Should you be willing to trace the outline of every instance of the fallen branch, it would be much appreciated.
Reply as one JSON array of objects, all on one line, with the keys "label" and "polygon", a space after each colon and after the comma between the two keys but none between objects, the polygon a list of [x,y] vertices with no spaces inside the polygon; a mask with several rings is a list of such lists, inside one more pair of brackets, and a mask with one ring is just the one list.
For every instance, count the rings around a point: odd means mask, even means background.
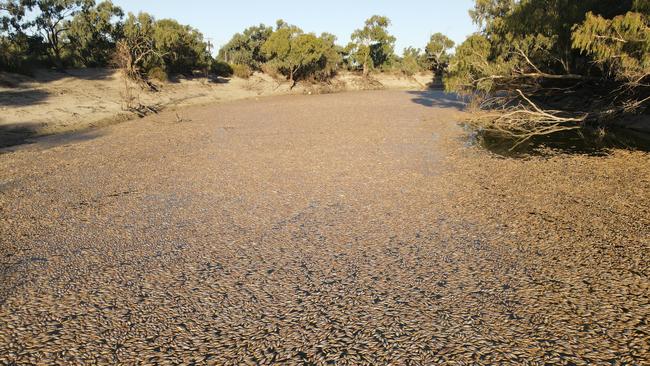
[{"label": "fallen branch", "polygon": [[127,110],[137,115],[141,118],[151,114],[155,114],[159,113],[161,109],[162,109],[160,105],[145,105],[138,103],[137,105],[131,106],[128,107]]},{"label": "fallen branch", "polygon": [[519,96],[527,104],[520,104],[516,106],[504,108],[500,110],[496,110],[486,113],[479,113],[469,119],[468,123],[478,129],[487,130],[513,137],[518,142],[511,148],[513,149],[533,137],[551,134],[563,131],[578,129],[582,126],[590,115],[587,113],[580,113],[569,115],[565,112],[542,109],[523,93],[521,90],[517,89]]},{"label": "fallen branch", "polygon": [[492,75],[480,78],[473,81],[473,85],[487,80],[508,80],[531,79],[542,79],[565,80],[592,81],[601,80],[598,78],[581,75],[573,74],[554,74],[540,73],[536,72],[534,73],[525,73],[510,75]]}]

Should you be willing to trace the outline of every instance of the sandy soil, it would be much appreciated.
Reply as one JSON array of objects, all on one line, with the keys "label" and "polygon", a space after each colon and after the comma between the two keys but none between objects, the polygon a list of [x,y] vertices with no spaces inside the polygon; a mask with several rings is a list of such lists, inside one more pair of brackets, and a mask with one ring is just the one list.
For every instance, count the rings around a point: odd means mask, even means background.
[{"label": "sandy soil", "polygon": [[461,104],[437,92],[370,91],[324,95],[280,96],[181,109],[182,123],[172,111],[79,134],[49,137],[0,155],[0,302],[0,364],[135,364],[338,364],[399,365],[464,364],[645,365],[650,357],[650,241],[650,154],[616,151],[606,157],[562,155],[551,158],[503,159],[466,144],[464,131],[457,126]]},{"label": "sandy soil", "polygon": [[264,74],[257,74],[246,80],[234,77],[226,79],[210,80],[204,78],[186,79],[175,79],[162,85],[159,92],[144,91],[133,85],[126,84],[119,71],[105,69],[79,69],[61,73],[43,70],[37,71],[33,78],[12,74],[0,73],[0,146],[8,146],[33,136],[82,130],[92,127],[103,126],[135,118],[134,114],[126,112],[124,98],[127,85],[136,102],[172,109],[185,106],[287,94],[312,94],[372,88],[403,89],[419,89],[432,80],[426,73],[410,79],[389,74],[378,74],[373,77],[378,83],[371,85],[362,81],[359,75],[343,73],[327,85],[299,84],[291,90],[288,82],[279,82]]}]

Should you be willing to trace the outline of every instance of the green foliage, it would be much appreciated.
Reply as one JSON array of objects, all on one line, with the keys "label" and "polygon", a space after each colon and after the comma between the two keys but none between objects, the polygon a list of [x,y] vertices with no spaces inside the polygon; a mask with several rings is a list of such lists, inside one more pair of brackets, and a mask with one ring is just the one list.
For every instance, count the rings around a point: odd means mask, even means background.
[{"label": "green foliage", "polygon": [[289,72],[289,79],[294,80],[296,75],[295,74],[302,70],[304,74],[319,68],[319,63],[323,57],[324,49],[324,44],[319,38],[312,34],[300,34],[292,40],[290,49],[285,61]]},{"label": "green foliage", "polygon": [[448,64],[450,59],[449,50],[455,46],[454,42],[442,33],[436,33],[431,36],[429,41],[425,48],[425,52],[426,66],[428,69],[433,71],[436,76],[441,76]]},{"label": "green foliage", "polygon": [[203,39],[203,35],[195,29],[186,25],[182,25],[176,21],[171,19],[163,19],[155,22],[153,29],[153,38],[154,46],[157,51],[162,57],[167,72],[177,74],[186,74],[190,75],[195,69],[204,69],[208,67],[211,57],[207,51],[207,45]]},{"label": "green foliage", "polygon": [[380,68],[384,66],[394,59],[394,49],[395,37],[389,34],[387,29],[390,25],[390,21],[387,17],[375,15],[365,21],[364,27],[353,32],[352,37],[352,42],[348,47],[348,51],[352,59],[352,64],[359,65],[363,70],[365,76],[374,68]]},{"label": "green foliage", "polygon": [[167,82],[168,80],[168,76],[167,72],[161,67],[157,66],[152,68],[147,71],[147,78],[157,80],[161,82]]},{"label": "green foliage", "polygon": [[231,65],[226,62],[219,60],[213,60],[211,65],[210,72],[212,74],[218,76],[225,77],[229,77],[233,75],[234,71]]},{"label": "green foliage", "polygon": [[141,12],[137,16],[132,13],[129,13],[123,27],[123,37],[118,43],[116,53],[116,62],[117,66],[125,70],[130,77],[137,78],[145,76],[149,70],[158,67],[164,68],[164,62],[163,55],[156,46],[154,37],[156,20],[148,13]]},{"label": "green foliage", "polygon": [[20,65],[29,65],[44,62],[49,65],[59,68],[66,66],[105,66],[114,52],[116,40],[121,36],[121,25],[118,20],[124,13],[109,1],[95,5],[94,0],[27,0],[17,1],[11,0],[0,2],[0,36],[4,55],[3,68],[10,69],[22,68]]},{"label": "green foliage", "polygon": [[285,64],[291,50],[292,43],[297,36],[303,33],[303,31],[297,27],[287,25],[278,20],[278,27],[269,37],[266,42],[262,45],[261,50],[262,54],[271,62],[278,64]]},{"label": "green foliage", "polygon": [[[536,79],[567,75],[574,78],[578,75],[594,74],[592,59],[585,59],[585,55],[596,56],[591,46],[603,42],[592,42],[588,39],[609,25],[598,21],[592,15],[585,28],[575,28],[586,20],[588,12],[592,12],[605,22],[630,10],[634,4],[632,0],[583,0],[579,1],[565,0],[476,0],[474,9],[470,13],[475,23],[482,27],[480,34],[472,36],[456,50],[456,54],[450,61],[449,73],[446,86],[448,90],[461,91],[479,90],[489,92],[499,89],[509,89],[522,83],[528,86]],[[574,38],[574,30],[581,32]],[[637,0],[638,5],[646,2]]]},{"label": "green foliage", "polygon": [[66,44],[63,37],[68,28],[67,24],[69,19],[81,12],[88,12],[95,4],[94,0],[34,0],[25,2],[30,10],[35,10],[35,17],[32,23],[40,33],[45,41],[48,50],[47,54],[52,64],[58,68],[62,68],[64,65],[63,55]]},{"label": "green foliage", "polygon": [[[588,67],[582,60],[579,53],[574,50],[572,44],[572,32],[575,25],[583,22],[589,11],[609,19],[617,15],[623,14],[631,9],[633,0],[524,0],[520,1],[506,0],[477,0],[475,7],[471,14],[475,22],[483,27],[483,32],[491,41],[493,58],[511,59],[517,57],[521,63],[534,64],[539,70],[548,73],[585,73]],[[535,55],[528,55],[530,63],[522,57],[521,52],[525,47],[537,49]]]},{"label": "green foliage", "polygon": [[25,32],[25,28],[30,24],[24,20],[28,7],[23,1],[15,0],[10,0],[6,1],[0,1],[0,70],[4,70],[18,73],[29,74],[32,66],[40,61],[40,55],[44,54],[44,50],[41,37],[29,35]]},{"label": "green foliage", "polygon": [[0,70],[2,70],[29,75],[33,67],[40,62],[39,55],[45,53],[40,37],[32,37],[21,33],[10,36],[0,36]]},{"label": "green foliage", "polygon": [[118,21],[122,18],[124,14],[122,10],[110,1],[104,1],[94,7],[90,8],[83,12],[79,12],[66,26],[65,36],[68,42],[70,50],[75,60],[84,66],[91,67],[106,66],[110,60],[114,52],[117,40],[121,39],[123,33],[122,24]]},{"label": "green foliage", "polygon": [[617,16],[612,19],[607,19],[589,12],[585,21],[581,24],[574,27],[573,38],[573,46],[585,53],[593,57],[596,62],[604,67],[617,78],[639,82],[643,79],[650,76],[650,18],[645,14],[638,12],[627,12],[626,14]]},{"label": "green foliage", "polygon": [[325,33],[319,37],[311,33],[305,34],[300,28],[288,24],[279,19],[275,30],[261,48],[262,53],[267,59],[267,68],[275,70],[285,76],[293,83],[300,79],[311,78],[324,80],[334,75],[342,59],[340,50],[335,44],[335,36]]},{"label": "green foliage", "polygon": [[402,73],[407,76],[412,76],[425,69],[422,63],[422,50],[411,47],[407,47],[409,48],[404,49],[403,56],[399,64],[399,68]]},{"label": "green foliage", "polygon": [[[174,20],[166,19],[158,21],[148,14],[129,15],[122,24],[123,11],[108,0],[95,5],[95,0],[7,0],[0,3],[0,68],[14,70],[44,60],[50,65],[60,68],[67,66],[80,66],[91,67],[106,66],[112,59],[116,65],[127,70],[127,74],[135,78],[146,78],[150,70],[159,67],[167,73],[191,74],[196,70],[206,70],[212,61],[202,34],[192,27],[180,24]],[[28,31],[36,32],[29,36]]]},{"label": "green foliage", "polygon": [[169,19],[157,20],[152,16],[146,13],[140,13],[136,16],[130,12],[123,26],[123,37],[120,41],[117,52],[120,67],[126,70],[133,77],[143,76],[147,75],[149,70],[159,67],[167,73],[179,74],[192,74],[193,70],[205,69],[209,66],[211,58],[207,51],[207,45],[203,40],[202,34],[191,27],[180,24],[174,20]]},{"label": "green foliage", "polygon": [[23,33],[23,22],[22,22],[28,8],[24,1],[16,0],[7,0],[3,1],[0,1],[0,34],[6,37],[12,36],[18,34]]},{"label": "green foliage", "polygon": [[646,17],[650,16],[650,2],[646,0],[634,0],[633,6],[632,9],[633,11],[638,12],[646,16]]},{"label": "green foliage", "polygon": [[494,66],[489,62],[490,52],[491,46],[489,40],[481,34],[475,33],[467,38],[465,41],[456,48],[456,52],[449,67],[448,73],[444,79],[445,87],[447,91],[461,93],[470,92],[475,89],[482,90],[489,90],[491,85],[483,83],[476,84],[474,81],[490,74],[491,70]]},{"label": "green foliage", "polygon": [[261,51],[262,46],[268,39],[273,31],[273,27],[268,27],[261,23],[259,26],[253,26],[248,28],[241,33],[235,34],[228,43],[219,50],[218,57],[219,59],[228,63],[232,63],[246,65],[255,70],[260,70],[262,64],[266,62],[266,58]]},{"label": "green foliage", "polygon": [[476,0],[475,7],[470,13],[475,23],[481,27],[481,31],[471,36],[457,48],[444,79],[446,90],[469,94],[483,108],[491,109],[492,113],[480,114],[469,122],[478,127],[512,135],[523,141],[537,135],[544,135],[591,125],[606,127],[607,122],[631,113],[642,113],[650,103],[650,27],[648,21],[649,1],[643,0]]},{"label": "green foliage", "polygon": [[334,76],[339,69],[343,61],[343,50],[340,46],[336,45],[336,36],[328,33],[322,33],[320,37],[322,44],[322,56],[319,62],[313,71],[314,77],[318,80],[326,80]]},{"label": "green foliage", "polygon": [[233,75],[240,78],[246,79],[250,78],[253,74],[253,70],[247,65],[237,64],[232,64],[231,67],[233,71]]},{"label": "green foliage", "polygon": [[511,11],[515,5],[515,0],[475,0],[475,4],[474,9],[470,10],[469,13],[474,23],[485,28],[487,33],[495,33],[503,27],[503,20]]}]

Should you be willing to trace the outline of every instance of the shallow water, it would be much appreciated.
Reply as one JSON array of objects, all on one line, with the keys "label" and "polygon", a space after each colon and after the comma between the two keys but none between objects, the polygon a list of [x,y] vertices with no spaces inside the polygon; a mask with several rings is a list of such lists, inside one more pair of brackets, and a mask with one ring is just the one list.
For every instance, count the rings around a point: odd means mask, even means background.
[{"label": "shallow water", "polygon": [[598,156],[609,154],[612,150],[619,149],[637,150],[650,152],[650,134],[624,128],[609,129],[605,132],[591,128],[586,128],[560,132],[548,135],[534,137],[518,145],[518,140],[510,136],[489,131],[472,129],[471,127],[465,126],[469,133],[468,146],[479,146],[497,155],[509,157],[544,156],[558,153],[573,154],[582,154]]}]

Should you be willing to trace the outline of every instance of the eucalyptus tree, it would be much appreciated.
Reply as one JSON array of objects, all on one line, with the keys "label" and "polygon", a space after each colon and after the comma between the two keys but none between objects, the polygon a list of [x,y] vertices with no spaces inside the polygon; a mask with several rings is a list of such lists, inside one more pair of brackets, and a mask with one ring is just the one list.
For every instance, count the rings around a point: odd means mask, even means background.
[{"label": "eucalyptus tree", "polygon": [[450,56],[449,51],[454,47],[455,43],[445,35],[441,33],[436,33],[431,35],[430,39],[425,48],[425,55],[427,67],[434,72],[435,75],[442,76],[443,71],[445,70],[449,62]]},{"label": "eucalyptus tree", "polygon": [[480,121],[486,127],[508,132],[522,138],[590,125],[606,126],[607,122],[629,113],[640,113],[649,109],[650,103],[650,8],[648,0],[584,0],[580,1],[558,0],[476,0],[474,9],[469,14],[481,29],[456,48],[445,77],[445,87],[450,91],[467,93],[473,97],[486,98],[482,106],[508,112],[495,112],[484,116]]},{"label": "eucalyptus tree", "polygon": [[416,48],[412,47],[408,47],[404,49],[402,57],[399,64],[400,71],[405,75],[410,77],[414,75],[423,70],[425,66],[422,62],[422,53],[421,49]]},{"label": "eucalyptus tree", "polygon": [[19,72],[27,72],[26,65],[35,60],[37,56],[41,44],[41,40],[40,36],[33,36],[26,32],[27,24],[25,18],[28,8],[24,1],[16,0],[8,0],[4,1],[0,1],[0,70]]},{"label": "eucalyptus tree", "polygon": [[228,63],[245,65],[254,70],[260,70],[262,64],[267,61],[261,50],[262,46],[268,39],[273,32],[273,28],[262,24],[256,26],[252,26],[246,29],[241,33],[237,33],[219,50],[218,57],[219,59]]},{"label": "eucalyptus tree", "polygon": [[162,19],[155,22],[152,35],[155,49],[162,57],[165,69],[168,73],[177,74],[190,74],[197,69],[204,69],[209,66],[209,62],[211,58],[207,50],[207,44],[204,39],[203,34],[196,29],[188,25],[184,25],[172,19]]},{"label": "eucalyptus tree", "polygon": [[70,29],[70,24],[69,20],[79,13],[86,12],[95,5],[94,0],[34,0],[25,2],[30,9],[35,11],[35,15],[33,24],[43,37],[48,50],[47,54],[52,64],[59,68],[64,68],[63,55],[64,49],[66,45],[64,38],[65,33]]},{"label": "eucalyptus tree", "polygon": [[384,16],[374,15],[365,21],[364,27],[354,31],[351,37],[352,42],[349,48],[353,61],[362,67],[364,76],[367,76],[371,69],[381,66],[389,62],[394,53],[395,37],[389,34],[388,29],[391,23],[389,19]]},{"label": "eucalyptus tree", "polygon": [[123,37],[123,25],[122,20],[124,13],[121,8],[115,5],[110,1],[104,1],[90,8],[85,11],[77,13],[69,22],[66,27],[65,37],[69,44],[74,58],[79,60],[83,66],[91,67],[106,66],[109,62],[115,50],[117,41]]},{"label": "eucalyptus tree", "polygon": [[617,78],[638,86],[650,77],[650,3],[638,1],[635,5],[634,10],[610,19],[605,18],[590,12],[583,23],[575,27],[572,36],[573,46],[592,58],[601,67],[603,72],[611,74]]}]

